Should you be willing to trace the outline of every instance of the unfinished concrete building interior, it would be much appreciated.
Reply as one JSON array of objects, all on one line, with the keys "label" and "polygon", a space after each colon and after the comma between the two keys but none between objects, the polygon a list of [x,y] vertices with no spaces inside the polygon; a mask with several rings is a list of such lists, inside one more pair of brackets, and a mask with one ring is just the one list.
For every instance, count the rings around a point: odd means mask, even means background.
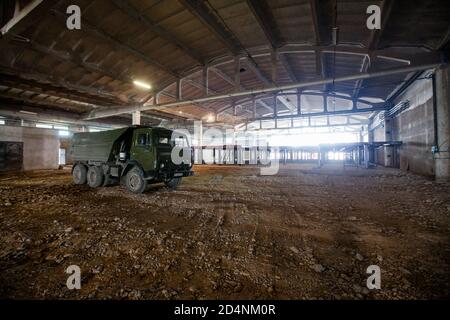
[{"label": "unfinished concrete building interior", "polygon": [[[446,0],[127,0],[3,0],[0,9],[0,297],[16,299],[364,299],[449,299],[450,290],[450,162],[449,158],[450,114],[449,24],[450,2]],[[106,169],[93,160],[81,164],[74,148],[74,137],[98,137],[112,129],[134,130],[161,127],[185,134],[194,176],[185,175],[176,189],[142,169],[146,187],[144,193],[128,191],[121,178],[107,186],[107,173],[114,177],[123,169]],[[87,175],[98,166],[104,187],[73,183],[73,169],[78,163]],[[79,289],[68,286],[69,266],[78,266],[82,273]],[[379,278],[369,284],[368,277],[377,270]],[[160,150],[153,163],[159,167]]]}]

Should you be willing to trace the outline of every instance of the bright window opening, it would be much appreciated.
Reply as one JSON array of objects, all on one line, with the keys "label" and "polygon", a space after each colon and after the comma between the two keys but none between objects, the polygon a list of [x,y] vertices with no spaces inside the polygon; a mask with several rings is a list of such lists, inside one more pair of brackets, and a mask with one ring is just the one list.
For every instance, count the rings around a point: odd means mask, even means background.
[{"label": "bright window opening", "polygon": [[282,134],[272,135],[269,139],[269,145],[274,146],[317,146],[321,144],[351,143],[359,142],[359,132],[306,132],[302,133],[296,133]]},{"label": "bright window opening", "polygon": [[36,127],[39,128],[49,129],[53,129],[53,126],[50,124],[40,123],[36,123]]}]

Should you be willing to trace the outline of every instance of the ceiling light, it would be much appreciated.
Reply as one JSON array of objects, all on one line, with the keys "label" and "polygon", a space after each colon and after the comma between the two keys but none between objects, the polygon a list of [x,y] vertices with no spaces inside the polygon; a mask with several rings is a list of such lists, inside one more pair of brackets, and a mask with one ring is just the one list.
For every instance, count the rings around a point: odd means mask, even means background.
[{"label": "ceiling light", "polygon": [[209,122],[213,122],[214,120],[214,115],[210,115],[212,114],[208,115],[207,120]]},{"label": "ceiling light", "polygon": [[21,113],[33,115],[37,115],[37,113],[23,110],[18,111]]},{"label": "ceiling light", "polygon": [[151,89],[151,85],[148,84],[144,82],[137,80],[135,80],[133,81],[134,85],[135,85],[141,88],[148,89],[146,90]]}]

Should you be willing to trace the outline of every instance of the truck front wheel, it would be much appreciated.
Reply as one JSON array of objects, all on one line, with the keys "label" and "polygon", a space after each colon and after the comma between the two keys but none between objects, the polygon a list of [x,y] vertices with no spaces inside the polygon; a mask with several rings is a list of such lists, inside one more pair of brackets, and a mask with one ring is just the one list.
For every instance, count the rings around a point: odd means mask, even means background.
[{"label": "truck front wheel", "polygon": [[169,188],[172,189],[176,189],[176,188],[181,182],[182,178],[180,177],[178,178],[173,178],[167,181],[165,181],[165,185]]},{"label": "truck front wheel", "polygon": [[101,168],[96,166],[90,166],[87,173],[87,182],[90,187],[95,188],[101,186],[103,183],[104,176],[103,172]]},{"label": "truck front wheel", "polygon": [[132,168],[126,175],[125,180],[125,184],[127,188],[130,192],[137,193],[142,193],[146,190],[148,183],[144,178],[143,172],[138,168]]},{"label": "truck front wheel", "polygon": [[87,170],[85,166],[81,164],[76,164],[74,168],[73,169],[72,176],[73,174],[73,179],[74,183],[78,185],[85,184],[87,180]]}]

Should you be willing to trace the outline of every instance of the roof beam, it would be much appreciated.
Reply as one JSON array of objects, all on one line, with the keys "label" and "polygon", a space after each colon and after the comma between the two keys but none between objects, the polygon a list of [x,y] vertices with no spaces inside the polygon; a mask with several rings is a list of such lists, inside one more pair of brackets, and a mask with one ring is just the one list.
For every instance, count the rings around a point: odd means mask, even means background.
[{"label": "roof beam", "polygon": [[108,105],[113,103],[112,101],[98,97],[87,95],[81,94],[77,91],[70,90],[62,87],[55,86],[51,84],[46,84],[34,81],[11,75],[3,74],[0,73],[0,84],[5,85],[12,88],[17,88],[28,91],[37,92],[37,93],[51,96],[60,97],[65,99],[87,103],[97,103],[104,104]]},{"label": "roof beam", "polygon": [[18,42],[14,44],[25,48],[29,48],[35,51],[45,55],[50,56],[61,62],[68,62],[73,64],[90,72],[94,73],[98,73],[116,80],[132,85],[132,81],[133,81],[130,77],[118,75],[117,73],[107,70],[99,66],[92,63],[88,63],[75,52],[67,52],[57,51],[40,44],[34,41],[30,40],[29,42]]},{"label": "roof beam", "polygon": [[[199,89],[203,91],[204,90],[204,86],[198,84],[198,83],[191,79],[183,79],[183,81],[193,86],[194,87]],[[176,101],[178,101],[181,99],[178,99],[176,94],[173,94],[169,92],[165,91],[160,91],[159,94],[160,94],[173,99]],[[193,105],[204,110],[204,111],[208,111],[210,110],[205,110],[206,109],[202,106],[196,103],[193,103]],[[200,118],[197,116],[195,116],[191,114],[183,113],[186,115],[190,117],[191,118]],[[211,92],[216,93],[218,93],[219,92],[213,91]]]},{"label": "roof beam", "polygon": [[140,22],[153,32],[160,37],[173,44],[194,60],[201,65],[204,65],[205,63],[204,59],[200,53],[190,47],[179,39],[174,35],[160,26],[156,23],[146,16],[142,14],[132,5],[128,1],[124,0],[112,0],[116,7],[135,20]]},{"label": "roof beam", "polygon": [[[258,99],[256,96],[254,96],[250,98],[245,98],[235,101],[236,105],[240,105],[242,106],[246,103],[255,101],[272,113],[273,113],[273,108],[271,107],[266,103],[265,103],[263,99],[268,98],[270,97],[266,96],[268,97],[261,97],[261,95]],[[222,108],[217,111],[218,114],[222,113],[231,108],[232,108],[232,105],[230,105]]]},{"label": "roof beam", "polygon": [[271,86],[269,85],[274,85],[274,84],[266,74],[261,70],[260,69],[253,60],[254,59],[248,59],[247,57],[246,62],[247,67],[257,76],[257,78],[261,81],[266,85]]},{"label": "roof beam", "polygon": [[317,46],[320,46],[322,42],[321,39],[321,35],[319,23],[318,12],[318,4],[319,6],[318,0],[310,0],[311,18],[312,18],[314,34],[315,36],[315,42]]},{"label": "roof beam", "polygon": [[245,52],[248,66],[255,73],[258,78],[268,85],[272,85],[273,84],[258,66],[257,64],[251,56],[242,45],[239,40],[225,24],[222,19],[206,0],[180,0],[181,3],[195,16],[223,43],[234,56],[238,56]]},{"label": "roof beam", "polygon": [[129,107],[110,108],[102,110],[97,110],[85,115],[84,119],[94,119],[104,117],[106,117],[117,114],[128,113],[136,111],[155,110],[196,103],[216,101],[237,97],[254,96],[258,94],[264,94],[275,93],[295,89],[310,87],[329,83],[351,81],[362,79],[385,77],[393,75],[409,73],[429,69],[433,69],[442,65],[442,63],[436,63],[432,64],[428,64],[381,70],[379,71],[353,74],[349,75],[312,81],[308,81],[280,86],[275,86],[268,88],[248,90],[246,91],[229,93],[225,94],[213,95],[206,97],[191,99],[155,105],[140,105]]},{"label": "roof beam", "polygon": [[285,43],[284,39],[282,37],[271,10],[266,0],[246,0],[249,7],[257,21],[264,33],[269,42],[274,49],[280,46]]},{"label": "roof beam", "polygon": [[282,102],[291,113],[296,113],[297,108],[296,107],[286,96],[278,96],[277,94],[277,99]]},{"label": "roof beam", "polygon": [[31,1],[3,26],[2,25],[0,31],[2,40],[8,40],[19,34],[32,25],[42,17],[46,15],[49,9],[56,5],[61,1],[54,1],[35,0]]},{"label": "roof beam", "polygon": [[[44,105],[58,108],[65,109],[69,106],[76,108],[80,108],[80,105],[74,104],[60,103],[43,99],[35,99],[28,97],[27,97],[20,95],[13,94],[9,92],[0,92],[0,98],[18,101],[22,101],[27,103],[34,104],[41,106]],[[91,108],[95,105],[89,104],[84,104],[84,107],[88,107],[87,108],[91,107]]]},{"label": "roof beam", "polygon": [[[419,54],[407,55],[398,53],[395,48],[388,48],[390,49],[376,50],[371,53],[371,57],[387,58],[400,59],[410,65],[441,63],[446,61],[443,54],[438,52],[426,52]],[[284,47],[278,50],[286,54],[298,52],[312,52],[317,49],[320,52],[333,52],[335,47],[325,46],[302,46],[298,48],[290,46],[288,47]],[[336,52],[344,54],[349,54],[361,57],[368,56],[370,52],[367,49],[363,48],[344,46],[337,46]],[[234,86],[235,84],[234,80],[229,76],[216,67],[221,64],[226,63],[231,63],[234,61],[232,60],[225,62],[222,61],[216,66],[213,62],[210,66],[210,70],[218,74],[223,79],[231,85]],[[265,84],[269,84],[266,77],[261,76]],[[241,91],[243,91],[247,88],[242,88],[241,84]],[[270,51],[265,55],[271,55]],[[226,110],[229,106],[222,109]],[[242,103],[238,101],[237,103]]]},{"label": "roof beam", "polygon": [[[329,77],[328,71],[326,67],[326,62],[324,57],[325,53],[321,52],[316,53],[319,55],[320,69],[322,78],[324,79],[328,77]],[[329,83],[324,85],[324,91],[329,92],[331,92],[331,86]]]},{"label": "roof beam", "polygon": [[[323,47],[326,41],[328,44],[331,37],[330,35],[332,30],[332,15],[334,11],[334,7],[330,0],[323,1],[315,0],[310,0],[310,4],[311,14],[314,32],[315,42],[316,47]],[[325,66],[324,55],[323,50],[315,49],[316,61],[316,73],[324,79],[328,74]],[[326,91],[330,91],[329,84],[325,84],[324,89]],[[322,10],[322,6],[326,7],[328,10]]]},{"label": "roof beam", "polygon": [[450,40],[450,28],[449,26],[446,32],[443,36],[442,38],[439,42],[436,48],[439,50],[440,50],[444,49],[446,45]]},{"label": "roof beam", "polygon": [[57,51],[53,49],[44,46],[34,41],[30,41],[28,42],[18,42],[14,44],[24,48],[29,48],[33,50],[42,54],[50,56],[61,62],[68,62],[73,64],[90,72],[99,74],[103,76],[107,76],[113,80],[117,80],[128,86],[132,89],[134,86],[132,78],[126,75],[116,73],[105,69],[98,65],[91,63],[87,62],[75,52],[69,52]]},{"label": "roof beam", "polygon": [[[365,113],[373,111],[380,111],[387,110],[387,106],[382,105],[384,106],[376,106],[372,108],[368,108],[351,110],[326,111],[304,114],[283,115],[279,115],[276,117],[262,117],[254,119],[255,120],[267,120],[280,119],[301,118],[305,118],[321,116],[325,116],[342,115],[356,114]],[[330,125],[324,125],[327,127]]]},{"label": "roof beam", "polygon": [[174,114],[162,111],[152,110],[153,111],[148,111],[144,114],[147,115],[151,115],[155,117],[158,117],[163,120],[181,120],[185,121],[188,120],[189,116],[189,114],[181,113],[183,114]]},{"label": "roof beam", "polygon": [[[358,98],[359,94],[360,91],[364,83],[364,80],[358,80],[355,82],[355,86],[353,92],[353,98],[356,99]],[[370,64],[370,57],[368,56],[364,56],[364,57],[360,70],[361,73],[367,72],[369,70]]]},{"label": "roof beam", "polygon": [[[235,81],[229,76],[221,70],[216,67],[210,67],[209,70],[215,73],[226,82],[232,86],[234,87],[235,85]],[[240,85],[240,88],[242,88],[242,85]]]},{"label": "roof beam", "polygon": [[401,94],[413,83],[418,79],[423,72],[424,71],[418,71],[409,76],[411,77],[409,77],[403,84],[401,84],[391,92],[386,100],[386,101],[391,102],[392,102]]},{"label": "roof beam", "polygon": [[[209,69],[214,72],[225,81],[234,86],[235,84],[234,80],[226,74],[219,69],[215,67],[213,67]],[[268,110],[272,112],[273,112],[273,108],[272,108],[268,105],[261,99],[256,99],[257,102],[262,106]],[[228,106],[218,111],[218,113],[221,113],[225,111],[230,108],[232,107],[230,106]],[[239,87],[241,91],[247,90],[246,89],[246,87],[245,87],[241,84]]]},{"label": "roof beam", "polygon": [[210,6],[208,2],[203,0],[178,0],[213,33],[228,49],[233,55],[238,55],[242,53],[242,47],[239,41],[223,22],[223,21]]},{"label": "roof beam", "polygon": [[[266,0],[246,0],[249,7],[265,35],[273,50],[275,50],[284,44],[285,44],[285,40],[282,37],[274,17],[270,8]],[[293,82],[298,82],[298,79],[285,56],[279,54],[279,59],[289,76]]]},{"label": "roof beam", "polygon": [[[58,123],[71,124],[83,125],[87,126],[108,127],[117,127],[125,125],[123,124],[111,124],[111,120],[106,123],[97,122],[81,120],[79,115],[72,113],[64,111],[57,111],[45,109],[38,107],[28,108],[30,107],[14,104],[7,103],[9,104],[2,103],[2,107],[0,110],[0,115],[12,118],[18,118],[33,121],[54,122]],[[37,114],[29,114],[20,112],[20,110],[34,112]]]},{"label": "roof beam", "polygon": [[[224,80],[229,83],[229,84],[234,85],[234,80],[220,70],[216,68],[212,68],[209,70],[211,70],[217,74]],[[256,99],[256,102],[260,104],[263,107],[271,112],[273,112],[274,109],[271,107],[261,99]],[[226,107],[221,109],[218,113],[221,113],[232,107],[233,106],[228,106]],[[240,90],[243,91],[248,89],[242,85],[240,85]],[[237,102],[236,102],[239,106],[241,104]],[[266,79],[265,77],[262,79]]]},{"label": "roof beam", "polygon": [[0,73],[8,74],[17,77],[20,81],[29,79],[33,79],[30,81],[36,81],[40,82],[49,83],[50,86],[54,86],[64,88],[63,90],[75,91],[80,93],[84,93],[88,96],[94,96],[94,99],[100,99],[107,103],[111,103],[115,104],[124,103],[125,101],[120,100],[119,97],[107,92],[88,86],[78,85],[70,83],[63,79],[52,75],[46,75],[33,71],[33,68],[26,68],[15,65],[14,68],[4,67],[6,66],[0,66]]},{"label": "roof beam", "polygon": [[[109,44],[116,50],[120,51],[124,51],[135,56],[140,59],[144,61],[150,65],[157,68],[174,77],[179,77],[180,75],[170,68],[151,58],[147,55],[127,45],[100,29],[95,27],[87,22],[84,18],[83,23],[81,30],[89,35],[100,39],[105,42]],[[52,13],[61,21],[65,21],[66,15],[56,10],[52,10]]]},{"label": "roof beam", "polygon": [[263,107],[269,111],[273,113],[274,112],[274,108],[271,107],[267,104],[261,99],[260,99],[256,101],[258,103]]},{"label": "roof beam", "polygon": [[299,82],[300,80],[300,79],[295,73],[292,67],[291,66],[291,62],[290,64],[289,59],[286,55],[282,54],[279,54],[279,59],[283,66],[287,72],[290,78],[293,82]]}]

